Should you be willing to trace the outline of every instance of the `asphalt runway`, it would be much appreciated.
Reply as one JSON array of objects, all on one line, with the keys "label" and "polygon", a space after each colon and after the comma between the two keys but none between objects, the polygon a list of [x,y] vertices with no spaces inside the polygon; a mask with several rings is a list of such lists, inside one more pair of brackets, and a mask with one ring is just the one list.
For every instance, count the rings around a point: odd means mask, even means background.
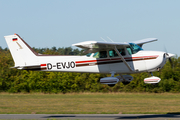
[{"label": "asphalt runway", "polygon": [[139,119],[152,120],[179,120],[180,118],[180,114],[0,114],[0,119],[53,119],[70,120],[116,120],[120,119],[127,120],[131,120],[135,119],[135,120]]}]

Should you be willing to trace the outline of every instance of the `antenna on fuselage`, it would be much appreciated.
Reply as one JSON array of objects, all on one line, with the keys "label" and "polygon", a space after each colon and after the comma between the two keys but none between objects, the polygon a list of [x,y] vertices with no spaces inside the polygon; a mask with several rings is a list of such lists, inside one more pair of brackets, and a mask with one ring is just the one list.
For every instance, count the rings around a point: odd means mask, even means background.
[{"label": "antenna on fuselage", "polygon": [[107,36],[107,38],[113,42],[114,42],[114,41]]},{"label": "antenna on fuselage", "polygon": [[106,40],[101,37],[100,38],[106,42],[108,42]]}]

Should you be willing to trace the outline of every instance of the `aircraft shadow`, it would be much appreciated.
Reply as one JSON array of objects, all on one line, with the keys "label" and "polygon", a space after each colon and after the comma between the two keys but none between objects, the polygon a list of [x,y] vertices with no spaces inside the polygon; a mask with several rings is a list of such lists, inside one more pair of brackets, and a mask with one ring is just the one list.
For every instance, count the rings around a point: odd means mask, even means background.
[{"label": "aircraft shadow", "polygon": [[166,114],[179,114],[180,116],[180,112],[170,112],[168,113]]},{"label": "aircraft shadow", "polygon": [[130,116],[132,115],[128,116],[123,116],[115,119],[143,119],[150,118],[148,119],[153,118],[157,118],[155,119],[160,118],[158,119],[163,118],[180,118],[180,114],[159,114],[155,115],[157,114],[147,115],[143,114],[145,115]]},{"label": "aircraft shadow", "polygon": [[114,115],[107,116],[109,115],[104,114],[103,116],[103,114],[99,115],[101,114],[93,115],[56,115],[46,116],[42,118],[59,118],[57,119],[62,118],[71,118],[84,119],[88,118],[91,119],[100,118],[104,118],[108,119],[106,118],[123,119],[141,119],[152,118],[150,119],[157,118],[155,119],[160,118],[158,119],[162,118],[160,119],[165,118],[180,118],[180,112],[175,113],[161,114],[146,114],[148,115],[144,114],[123,114],[117,115],[117,114],[113,116]]}]

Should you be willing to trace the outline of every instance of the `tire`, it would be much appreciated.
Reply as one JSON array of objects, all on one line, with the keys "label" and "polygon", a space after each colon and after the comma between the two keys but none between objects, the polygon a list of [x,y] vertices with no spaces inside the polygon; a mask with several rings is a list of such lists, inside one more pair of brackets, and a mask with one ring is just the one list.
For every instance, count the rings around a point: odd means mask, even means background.
[{"label": "tire", "polygon": [[109,87],[114,87],[116,85],[114,84],[108,84]]}]

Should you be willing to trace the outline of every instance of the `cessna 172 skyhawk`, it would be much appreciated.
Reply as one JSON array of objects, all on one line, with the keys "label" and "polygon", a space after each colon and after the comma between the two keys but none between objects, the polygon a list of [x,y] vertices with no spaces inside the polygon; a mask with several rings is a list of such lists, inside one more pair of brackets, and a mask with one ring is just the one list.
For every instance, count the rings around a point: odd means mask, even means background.
[{"label": "cessna 172 skyhawk", "polygon": [[[154,71],[159,71],[165,64],[167,60],[174,56],[173,54],[163,52],[153,51],[145,51],[141,48],[143,44],[158,40],[155,38],[149,38],[129,43],[127,42],[105,42],[89,41],[78,43],[73,45],[81,48],[85,50],[88,54],[83,56],[75,56],[53,55],[49,55],[39,54],[34,51],[17,33],[13,35],[5,36],[5,38],[9,48],[15,64],[14,68],[25,70],[53,71],[60,72],[78,72],[101,73],[111,73],[111,77],[100,78],[100,82],[103,84],[109,84],[107,85],[112,86],[119,82],[128,83],[133,80],[133,77],[129,75],[121,75],[124,74],[130,74],[134,73],[147,72],[151,73]],[[144,79],[144,82],[153,84],[158,83],[161,79],[152,75],[151,77]],[[119,76],[114,77],[114,74],[119,74]]]}]

